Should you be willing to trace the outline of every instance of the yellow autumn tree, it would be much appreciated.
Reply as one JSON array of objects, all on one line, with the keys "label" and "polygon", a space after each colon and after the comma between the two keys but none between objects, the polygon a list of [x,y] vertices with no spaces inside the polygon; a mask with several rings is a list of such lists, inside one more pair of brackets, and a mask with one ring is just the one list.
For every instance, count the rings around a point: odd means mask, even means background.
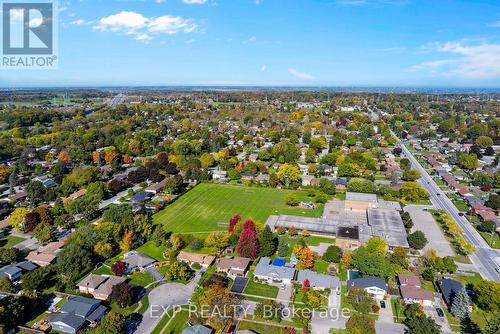
[{"label": "yellow autumn tree", "polygon": [[135,236],[133,231],[127,230],[124,234],[124,235],[122,239],[119,243],[119,246],[121,250],[125,252],[130,250],[132,247],[134,239]]},{"label": "yellow autumn tree", "polygon": [[294,247],[294,253],[295,255],[299,261],[297,267],[299,269],[310,269],[314,267],[314,254],[307,246],[303,246],[298,244]]}]

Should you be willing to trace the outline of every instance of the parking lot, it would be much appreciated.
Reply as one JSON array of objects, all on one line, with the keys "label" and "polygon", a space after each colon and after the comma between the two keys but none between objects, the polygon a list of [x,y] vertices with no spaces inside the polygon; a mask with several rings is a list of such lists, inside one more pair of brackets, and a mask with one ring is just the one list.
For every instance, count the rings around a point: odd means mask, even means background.
[{"label": "parking lot", "polygon": [[428,206],[416,205],[408,205],[403,210],[409,213],[414,224],[412,232],[419,230],[424,233],[428,241],[428,243],[424,249],[424,251],[432,248],[436,250],[437,254],[441,257],[450,256],[454,256],[455,254],[449,243],[444,236],[441,230],[430,213],[424,210],[432,208]]}]

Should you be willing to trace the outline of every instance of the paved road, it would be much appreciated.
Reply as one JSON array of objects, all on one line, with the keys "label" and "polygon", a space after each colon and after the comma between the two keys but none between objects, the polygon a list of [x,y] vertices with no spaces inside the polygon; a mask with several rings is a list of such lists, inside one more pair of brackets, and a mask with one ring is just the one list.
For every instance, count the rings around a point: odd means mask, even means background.
[{"label": "paved road", "polygon": [[113,197],[106,200],[103,200],[99,205],[99,209],[102,209],[114,203],[116,204],[120,204],[119,200],[124,197],[127,196],[129,191],[132,190],[136,191],[142,188],[138,185],[134,185],[134,186],[127,189],[123,191],[118,193],[114,196]]},{"label": "paved road", "polygon": [[441,189],[437,185],[404,144],[403,142],[398,139],[398,143],[402,150],[404,155],[409,159],[413,167],[420,171],[421,177],[419,181],[431,196],[431,201],[436,208],[442,209],[448,212],[464,231],[464,238],[477,248],[477,251],[471,255],[471,259],[482,276],[486,279],[500,281],[500,274],[495,270],[500,270],[500,251],[492,249],[489,246],[465,217],[459,215],[459,211]]},{"label": "paved road", "polygon": [[409,205],[404,207],[404,211],[409,213],[414,225],[412,229],[412,232],[419,230],[425,233],[426,237],[429,242],[425,247],[424,252],[431,248],[435,250],[440,257],[451,256],[456,256],[448,241],[430,213],[424,210],[431,208],[430,206],[416,205]]},{"label": "paved road", "polygon": [[375,325],[376,333],[379,334],[404,334],[405,332],[406,326],[405,326],[401,324],[376,321]]},{"label": "paved road", "polygon": [[152,332],[162,317],[169,308],[173,306],[178,306],[187,304],[201,277],[200,271],[198,272],[195,277],[191,280],[189,284],[173,283],[167,283],[159,286],[151,291],[148,297],[150,305],[144,314],[142,321],[135,333],[140,334],[148,334]]}]

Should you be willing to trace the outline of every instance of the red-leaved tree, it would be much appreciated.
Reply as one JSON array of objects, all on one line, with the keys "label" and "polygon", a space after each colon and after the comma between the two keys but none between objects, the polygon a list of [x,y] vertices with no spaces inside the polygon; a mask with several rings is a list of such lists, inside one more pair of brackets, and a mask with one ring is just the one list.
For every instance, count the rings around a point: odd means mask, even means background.
[{"label": "red-leaved tree", "polygon": [[240,256],[254,259],[258,256],[260,247],[259,246],[259,242],[258,240],[254,222],[250,220],[248,220],[244,223],[243,228],[237,247],[237,251]]},{"label": "red-leaved tree", "polygon": [[304,293],[310,290],[310,281],[307,279],[306,278],[303,282],[302,292],[304,292]]},{"label": "red-leaved tree", "polygon": [[240,220],[241,219],[240,215],[237,214],[230,218],[230,219],[228,227],[228,231],[229,233],[233,233],[234,230],[236,225]]},{"label": "red-leaved tree", "polygon": [[125,262],[121,261],[119,261],[112,265],[111,269],[114,274],[118,276],[122,276],[126,273],[127,269]]}]

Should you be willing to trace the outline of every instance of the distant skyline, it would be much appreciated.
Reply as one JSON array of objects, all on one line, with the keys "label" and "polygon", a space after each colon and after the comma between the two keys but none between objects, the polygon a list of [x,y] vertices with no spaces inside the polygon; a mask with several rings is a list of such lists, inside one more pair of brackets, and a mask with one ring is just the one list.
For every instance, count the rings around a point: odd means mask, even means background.
[{"label": "distant skyline", "polygon": [[22,71],[0,69],[0,87],[171,86],[175,85],[242,86],[281,86],[446,87],[500,87],[500,2],[493,0],[462,1],[378,0],[182,0],[76,0],[59,2],[59,68],[55,70]]}]

